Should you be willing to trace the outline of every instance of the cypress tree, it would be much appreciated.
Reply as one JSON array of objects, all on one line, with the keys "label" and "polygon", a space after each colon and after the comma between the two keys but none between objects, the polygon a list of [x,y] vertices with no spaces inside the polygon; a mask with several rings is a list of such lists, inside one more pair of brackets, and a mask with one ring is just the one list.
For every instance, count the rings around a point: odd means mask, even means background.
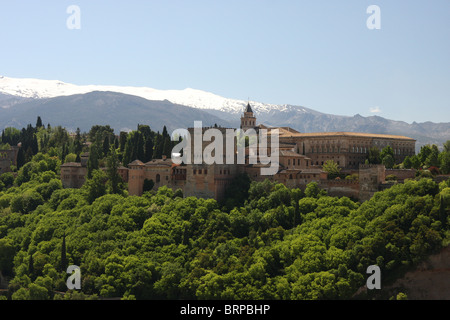
[{"label": "cypress tree", "polygon": [[169,136],[166,126],[163,127],[162,136],[164,138],[169,137]]},{"label": "cypress tree", "polygon": [[36,155],[39,151],[39,147],[37,138],[36,134],[33,134],[32,142],[31,147],[32,147],[33,155]]},{"label": "cypress tree", "polygon": [[122,160],[123,165],[126,166],[132,161],[131,158],[131,152],[130,147],[131,147],[129,142],[127,142],[131,139],[127,139],[127,141],[124,147],[123,155]]},{"label": "cypress tree", "polygon": [[109,155],[107,159],[107,172],[108,182],[110,189],[110,193],[114,194],[118,194],[121,190],[120,185],[122,181],[121,177],[118,172],[118,167],[119,163],[117,154],[116,150],[112,145],[110,148]]},{"label": "cypress tree", "polygon": [[19,148],[17,156],[17,161],[16,159],[17,165],[17,169],[19,169],[24,165],[26,161],[25,156],[23,149],[24,148]]},{"label": "cypress tree", "polygon": [[162,158],[164,140],[163,140],[161,135],[158,133],[156,136],[154,150],[154,154],[153,158],[158,159]]},{"label": "cypress tree", "polygon": [[166,137],[164,140],[162,152],[162,155],[165,155],[167,158],[171,158],[172,148],[172,143],[169,137]]},{"label": "cypress tree", "polygon": [[150,136],[145,140],[144,153],[145,153],[144,158],[145,160],[142,161],[146,162],[151,161],[153,157],[153,150],[154,146],[153,141]]},{"label": "cypress tree", "polygon": [[68,149],[66,144],[63,144],[62,148],[61,157],[61,162],[64,163],[66,157],[68,153],[68,152],[67,148]]},{"label": "cypress tree", "polygon": [[119,144],[120,146],[120,152],[122,152],[123,154],[127,140],[128,134],[127,132],[120,132]]},{"label": "cypress tree", "polygon": [[78,155],[82,152],[82,146],[81,137],[80,128],[77,128],[76,133],[74,144],[74,153]]},{"label": "cypress tree", "polygon": [[103,157],[107,156],[109,153],[110,145],[109,136],[105,136],[104,140],[103,141],[103,150],[102,148],[103,153]]},{"label": "cypress tree", "polygon": [[66,270],[67,266],[66,248],[66,242],[65,235],[64,233],[62,241],[61,256],[61,270],[64,271]]},{"label": "cypress tree", "polygon": [[40,116],[38,116],[36,124],[36,128],[38,129],[42,127],[43,126],[42,121]]},{"label": "cypress tree", "polygon": [[26,148],[25,157],[25,163],[31,161],[31,160],[33,156],[33,152],[31,146],[28,146],[27,150]]},{"label": "cypress tree", "polygon": [[34,272],[34,267],[33,258],[32,254],[30,254],[28,264],[29,273],[31,276]]},{"label": "cypress tree", "polygon": [[143,134],[139,131],[137,132],[136,133],[137,137],[136,152],[136,156],[139,160],[143,161],[145,157],[144,142]]},{"label": "cypress tree", "polygon": [[88,168],[87,176],[89,179],[92,178],[92,174],[93,170],[95,170],[99,168],[98,156],[97,151],[95,144],[93,144],[90,149],[89,158],[87,164],[87,170]]}]

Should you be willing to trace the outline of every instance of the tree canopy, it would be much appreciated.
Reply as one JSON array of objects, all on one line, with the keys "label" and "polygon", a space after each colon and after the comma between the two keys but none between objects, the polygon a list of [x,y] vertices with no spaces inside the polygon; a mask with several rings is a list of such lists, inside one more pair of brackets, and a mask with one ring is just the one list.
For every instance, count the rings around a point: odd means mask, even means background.
[{"label": "tree canopy", "polygon": [[[0,193],[0,267],[3,274],[11,277],[7,296],[11,299],[94,299],[117,297],[127,299],[349,299],[365,282],[367,265],[379,265],[385,279],[393,278],[406,268],[416,264],[449,242],[450,181],[438,184],[430,179],[411,180],[375,194],[372,199],[361,204],[345,197],[330,197],[313,182],[304,191],[268,181],[249,183],[245,199],[241,197],[243,176],[230,186],[229,196],[232,206],[223,206],[215,200],[190,197],[183,198],[181,193],[164,187],[146,193],[141,197],[113,193],[106,183],[107,173],[94,169],[93,176],[82,189],[63,189],[56,174],[57,167],[50,156],[38,155],[19,172],[12,186]],[[61,265],[78,265],[82,273],[82,291],[68,291],[65,283],[67,276]]]},{"label": "tree canopy", "polygon": [[[449,219],[450,207],[450,180],[438,183],[429,178],[418,177],[376,193],[370,200],[362,203],[343,197],[331,197],[313,181],[305,189],[293,188],[271,181],[251,182],[246,175],[239,176],[230,184],[223,201],[183,196],[182,192],[165,187],[153,190],[154,181],[148,181],[143,197],[128,195],[116,174],[120,157],[129,158],[140,153],[149,155],[147,148],[153,142],[152,155],[163,153],[167,132],[155,133],[145,126],[110,141],[108,155],[95,152],[98,162],[104,161],[107,170],[92,167],[91,175],[81,189],[63,189],[60,178],[60,164],[76,154],[76,137],[83,141],[83,134],[69,135],[63,128],[38,126],[27,129],[38,139],[38,152],[34,153],[30,143],[30,158],[13,174],[0,175],[0,271],[10,279],[8,290],[0,294],[9,299],[96,299],[109,298],[132,299],[226,299],[239,300],[280,299],[287,300],[350,299],[366,282],[368,265],[378,265],[386,282],[393,279],[450,243]],[[75,265],[80,267],[82,279],[81,290],[68,290],[66,284],[67,276],[64,266]],[[89,134],[99,141],[92,144],[100,150],[110,130],[106,127],[98,127]],[[436,159],[434,147],[417,157],[431,164]],[[449,151],[444,148],[437,156],[441,166]],[[13,142],[18,132],[11,129],[5,143]],[[394,293],[397,298],[405,298],[404,293]],[[135,140],[143,149],[134,149]]]}]

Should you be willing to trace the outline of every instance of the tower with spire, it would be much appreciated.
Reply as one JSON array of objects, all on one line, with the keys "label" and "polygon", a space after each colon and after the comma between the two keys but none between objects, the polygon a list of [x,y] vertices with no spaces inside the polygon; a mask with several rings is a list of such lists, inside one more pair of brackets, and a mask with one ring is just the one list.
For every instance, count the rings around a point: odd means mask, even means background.
[{"label": "tower with spire", "polygon": [[242,115],[241,118],[241,123],[240,127],[242,130],[246,130],[255,128],[256,126],[256,117],[255,117],[252,109],[249,102],[248,103],[244,111],[243,117]]}]

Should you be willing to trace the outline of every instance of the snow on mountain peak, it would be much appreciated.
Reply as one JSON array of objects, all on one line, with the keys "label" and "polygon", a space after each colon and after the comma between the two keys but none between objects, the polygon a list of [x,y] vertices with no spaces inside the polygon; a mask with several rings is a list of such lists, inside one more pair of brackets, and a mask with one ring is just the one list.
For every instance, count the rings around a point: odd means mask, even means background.
[{"label": "snow on mountain peak", "polygon": [[[93,85],[76,85],[56,80],[46,80],[27,78],[11,78],[0,75],[0,93],[12,95],[27,98],[39,99],[44,98],[52,98],[60,96],[66,96],[78,94],[83,94],[95,91],[108,91],[122,93],[136,96],[151,100],[167,100],[173,103],[201,109],[217,110],[234,114],[242,112],[249,101],[231,99],[225,98],[215,94],[196,89],[188,88],[181,90],[161,90],[145,87],[115,86]],[[273,105],[250,101],[252,108],[256,113],[263,112],[267,112],[274,109],[279,110],[287,109],[287,106]]]}]

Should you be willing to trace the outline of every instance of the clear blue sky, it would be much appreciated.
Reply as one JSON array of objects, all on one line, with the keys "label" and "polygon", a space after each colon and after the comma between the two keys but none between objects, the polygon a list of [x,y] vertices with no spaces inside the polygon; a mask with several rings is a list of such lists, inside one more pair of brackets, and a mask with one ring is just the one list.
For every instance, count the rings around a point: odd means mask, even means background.
[{"label": "clear blue sky", "polygon": [[[145,86],[161,89],[183,89],[188,87],[212,92],[229,98],[248,99],[269,103],[302,105],[325,113],[348,115],[379,115],[393,120],[450,122],[450,0],[417,1],[395,0],[312,0],[308,1],[294,0],[135,0],[124,1],[106,0],[53,0],[0,0],[0,74],[11,77],[25,77],[60,80],[77,84],[92,84]],[[66,10],[69,5],[78,5],[81,10],[81,30],[69,30],[66,26],[67,15]],[[381,30],[369,30],[365,24],[370,15],[365,10],[373,3],[381,8]]]}]

